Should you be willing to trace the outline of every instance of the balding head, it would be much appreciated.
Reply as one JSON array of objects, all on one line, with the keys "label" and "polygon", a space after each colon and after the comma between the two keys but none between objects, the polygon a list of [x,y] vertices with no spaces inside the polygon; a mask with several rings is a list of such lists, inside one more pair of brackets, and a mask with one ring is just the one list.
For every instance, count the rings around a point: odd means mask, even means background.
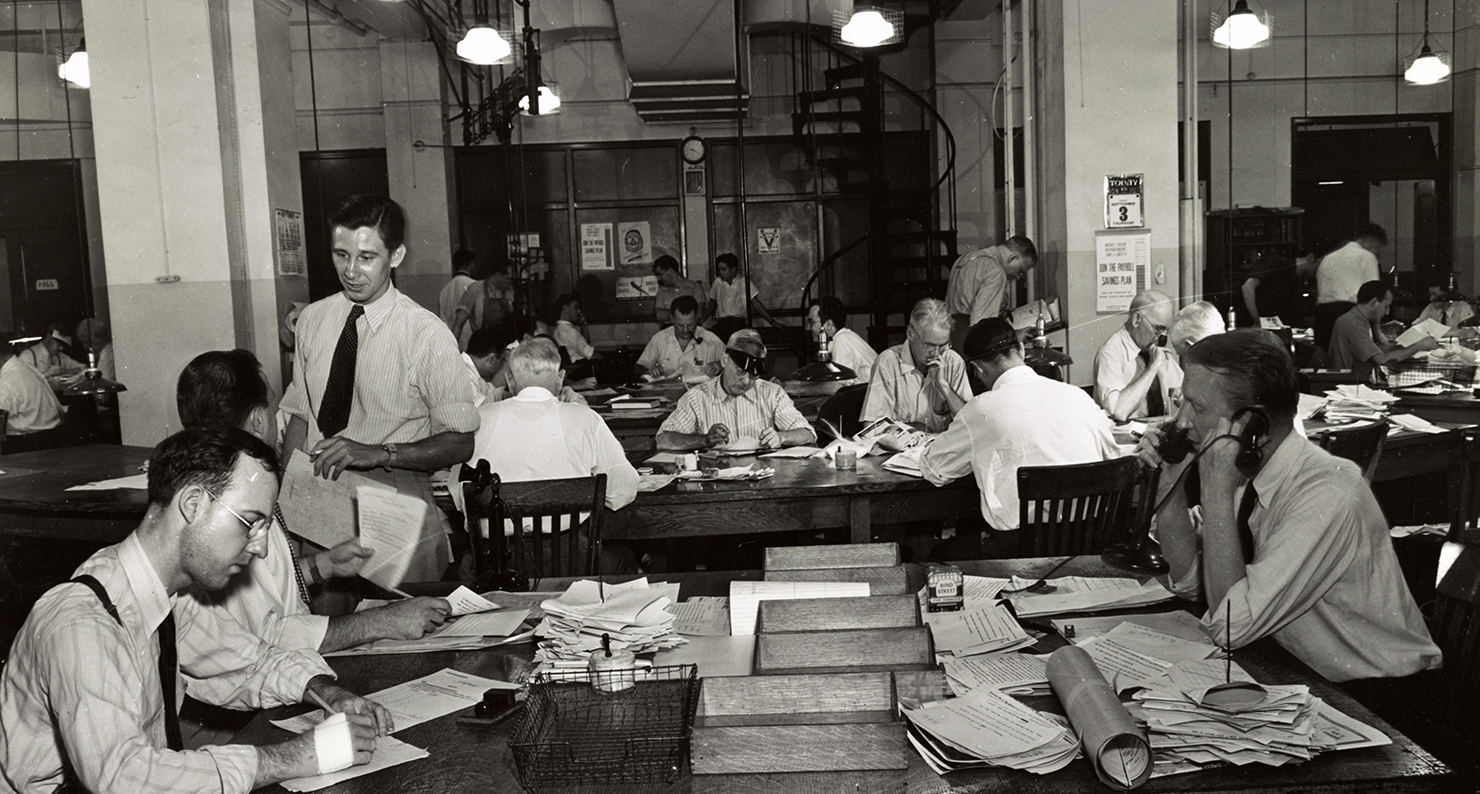
[{"label": "balding head", "polygon": [[516,392],[531,387],[541,387],[554,394],[559,394],[564,375],[560,368],[561,362],[560,352],[555,343],[547,338],[537,337],[522,342],[508,354],[508,366],[512,383]]},{"label": "balding head", "polygon": [[1173,320],[1174,308],[1170,298],[1163,293],[1156,290],[1144,290],[1135,295],[1131,303],[1126,323],[1126,327],[1138,347],[1143,350],[1149,349],[1168,328]]}]

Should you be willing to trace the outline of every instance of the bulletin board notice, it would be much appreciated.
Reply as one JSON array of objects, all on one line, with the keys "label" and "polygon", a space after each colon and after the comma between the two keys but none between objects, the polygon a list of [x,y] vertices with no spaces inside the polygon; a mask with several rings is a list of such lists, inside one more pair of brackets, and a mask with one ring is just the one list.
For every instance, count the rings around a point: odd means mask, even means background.
[{"label": "bulletin board notice", "polygon": [[1096,313],[1119,313],[1127,311],[1137,291],[1145,287],[1150,257],[1150,232],[1102,232],[1096,234],[1096,260],[1097,270]]}]

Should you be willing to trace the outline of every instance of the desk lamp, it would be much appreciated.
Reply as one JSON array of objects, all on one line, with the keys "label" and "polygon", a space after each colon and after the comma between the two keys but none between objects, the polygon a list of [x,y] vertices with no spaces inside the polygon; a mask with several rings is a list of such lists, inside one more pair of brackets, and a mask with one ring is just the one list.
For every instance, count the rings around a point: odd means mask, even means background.
[{"label": "desk lamp", "polygon": [[1040,311],[1036,320],[1034,336],[1026,347],[1024,353],[1024,363],[1042,375],[1040,368],[1052,367],[1056,368],[1070,365],[1074,362],[1070,356],[1049,346],[1049,341],[1047,337],[1045,319],[1040,305]]},{"label": "desk lamp", "polygon": [[95,353],[88,351],[88,366],[84,371],[81,377],[64,391],[64,395],[69,396],[111,394],[127,390],[124,384],[105,378],[98,367]]},{"label": "desk lamp", "polygon": [[831,360],[829,341],[825,332],[819,330],[814,362],[802,367],[793,374],[792,379],[807,382],[827,382],[856,379],[856,372]]}]

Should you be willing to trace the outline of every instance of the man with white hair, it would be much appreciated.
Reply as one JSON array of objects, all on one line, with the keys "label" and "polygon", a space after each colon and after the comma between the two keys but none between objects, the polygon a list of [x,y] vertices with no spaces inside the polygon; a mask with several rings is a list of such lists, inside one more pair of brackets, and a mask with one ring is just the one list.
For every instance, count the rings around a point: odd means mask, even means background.
[{"label": "man with white hair", "polygon": [[1170,346],[1180,359],[1192,345],[1206,337],[1225,332],[1226,326],[1216,306],[1206,301],[1197,301],[1185,307],[1176,313],[1168,328],[1167,334]]},{"label": "man with white hair", "polygon": [[655,441],[659,448],[688,450],[725,445],[744,439],[753,439],[761,450],[812,443],[816,438],[815,431],[797,409],[782,387],[770,381],[761,380],[767,349],[758,332],[752,329],[741,329],[731,334],[723,357],[720,376],[690,390],[681,397],[673,412],[661,425]]},{"label": "man with white hair", "polygon": [[[486,460],[503,482],[514,482],[585,477],[606,473],[606,507],[616,511],[633,501],[637,492],[638,474],[626,458],[621,446],[603,420],[586,405],[560,401],[556,397],[564,377],[559,351],[553,341],[541,337],[523,342],[506,356],[513,397],[497,402],[486,402],[479,408],[480,426],[475,436],[472,462]],[[636,565],[629,550],[609,546],[602,549],[601,571],[610,574],[636,572]],[[552,571],[546,575],[563,575]]]},{"label": "man with white hair", "polygon": [[1170,404],[1167,390],[1180,387],[1183,375],[1180,366],[1166,353],[1164,336],[1173,319],[1173,303],[1165,294],[1154,290],[1143,290],[1133,298],[1124,326],[1109,338],[1098,351],[1095,361],[1095,380],[1097,400],[1116,421],[1167,414]]},{"label": "man with white hair", "polygon": [[885,416],[910,424],[921,430],[934,433],[944,431],[955,415],[972,396],[964,360],[951,348],[952,318],[945,303],[936,299],[926,298],[917,302],[912,310],[905,343],[891,347],[880,354],[875,362],[860,417],[863,424]]}]

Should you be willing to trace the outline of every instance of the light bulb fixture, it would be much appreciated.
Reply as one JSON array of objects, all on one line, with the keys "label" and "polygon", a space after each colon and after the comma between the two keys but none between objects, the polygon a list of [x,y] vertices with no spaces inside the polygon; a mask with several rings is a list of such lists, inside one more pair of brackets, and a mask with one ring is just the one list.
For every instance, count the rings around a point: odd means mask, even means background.
[{"label": "light bulb fixture", "polygon": [[899,43],[903,40],[903,15],[901,11],[867,6],[857,6],[850,12],[834,12],[833,27],[833,42],[861,48],[870,48]]},{"label": "light bulb fixture", "polygon": [[547,115],[558,113],[561,103],[560,97],[556,91],[557,86],[553,83],[544,83],[538,87],[538,99],[536,111],[532,113],[530,109],[530,100],[528,92],[521,96],[518,103],[519,110],[525,115]]},{"label": "light bulb fixture", "polygon": [[1262,19],[1250,9],[1246,0],[1237,0],[1228,16],[1219,21],[1215,12],[1213,19],[1214,25],[1212,40],[1215,45],[1231,49],[1248,49],[1265,45],[1269,42],[1271,34],[1270,18],[1267,10]]},{"label": "light bulb fixture", "polygon": [[512,53],[511,44],[499,31],[490,26],[484,24],[470,27],[456,46],[456,54],[461,60],[480,65],[494,65],[509,58]]},{"label": "light bulb fixture", "polygon": [[90,88],[89,59],[85,46],[85,37],[79,41],[78,48],[62,63],[58,67],[58,74],[60,78],[84,89]]},{"label": "light bulb fixture", "polygon": [[1446,52],[1437,53],[1432,50],[1429,40],[1429,0],[1425,0],[1424,11],[1424,32],[1421,47],[1417,54],[1408,59],[1404,75],[1405,80],[1410,84],[1421,85],[1431,85],[1447,80],[1451,73],[1450,55]]},{"label": "light bulb fixture", "polygon": [[64,390],[64,395],[69,396],[111,394],[126,391],[127,387],[123,384],[109,379],[103,376],[98,366],[95,353],[89,352],[88,357],[88,366],[77,381]]}]

